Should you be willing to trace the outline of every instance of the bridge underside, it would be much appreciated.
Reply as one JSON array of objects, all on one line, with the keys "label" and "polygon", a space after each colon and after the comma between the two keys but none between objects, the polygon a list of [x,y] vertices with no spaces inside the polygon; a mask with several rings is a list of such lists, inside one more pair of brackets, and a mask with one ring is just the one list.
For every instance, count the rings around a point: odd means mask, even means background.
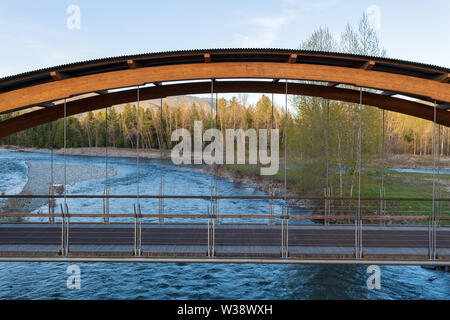
[{"label": "bridge underside", "polygon": [[[391,111],[398,112],[431,121],[434,121],[434,107],[416,102],[375,93],[371,92],[364,92],[362,96],[362,103]],[[48,123],[64,117],[64,103],[59,103],[50,107],[26,113],[0,123],[0,138],[42,124]],[[109,107],[113,105],[134,102],[138,99],[136,89],[122,91],[85,97],[81,99],[75,99],[66,103],[66,115],[69,116]],[[315,84],[295,83],[289,83],[287,90],[288,94],[311,96],[355,103],[360,103],[360,92],[354,89],[333,87]],[[203,94],[211,92],[211,81],[196,82],[141,88],[139,94],[141,100],[159,99],[171,96],[191,94]],[[286,92],[286,87],[284,83],[265,81],[215,81],[214,86],[214,92],[221,93],[274,93],[281,94]],[[436,122],[443,125],[450,126],[450,113],[446,110],[436,109]]]},{"label": "bridge underside", "polygon": [[[361,103],[433,121],[446,126],[450,126],[450,77],[449,69],[392,59],[335,53],[274,49],[213,49],[149,54],[103,59],[45,69],[0,79],[0,114],[21,110],[27,113],[0,123],[0,138],[22,130],[58,119],[63,117],[63,99],[67,100],[67,116],[138,100],[136,86],[141,86],[140,99],[155,99],[169,96],[215,92],[232,92],[287,93],[282,79],[291,80],[287,89],[289,94],[312,96],[355,103],[361,102],[359,88],[364,88]],[[271,81],[240,81],[240,79],[267,80]],[[210,79],[217,80],[211,87]],[[438,106],[435,116],[434,106]]]},{"label": "bridge underside", "polygon": [[355,259],[355,232],[352,226],[289,226],[288,239],[288,258],[281,258],[281,225],[229,224],[220,224],[215,227],[214,246],[214,256],[208,258],[208,227],[203,224],[145,224],[142,228],[142,252],[140,257],[135,256],[134,251],[135,232],[132,224],[72,224],[69,233],[69,253],[63,257],[61,253],[61,226],[57,224],[35,224],[31,225],[15,224],[2,224],[0,228],[0,261],[73,261],[162,262],[190,262],[311,263],[389,264],[450,265],[450,228],[440,228],[437,232],[437,260],[429,260],[428,251],[428,229],[424,227],[364,227],[362,241],[363,252],[362,259]]}]

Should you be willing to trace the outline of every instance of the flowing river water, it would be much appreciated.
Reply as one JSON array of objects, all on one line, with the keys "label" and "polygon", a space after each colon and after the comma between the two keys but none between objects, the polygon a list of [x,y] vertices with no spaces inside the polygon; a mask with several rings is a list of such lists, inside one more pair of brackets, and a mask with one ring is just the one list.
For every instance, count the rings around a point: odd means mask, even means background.
[{"label": "flowing river water", "polygon": [[[250,264],[216,264],[92,263],[80,263],[81,275],[81,290],[69,290],[66,285],[68,263],[0,263],[0,299],[450,299],[450,273],[426,269],[416,266],[381,266],[381,290],[368,290],[366,283],[368,276],[366,266],[333,265],[272,265]],[[48,166],[50,154],[13,152],[0,150],[0,194],[19,194],[28,181],[28,168],[30,163],[44,163]],[[181,168],[162,164],[165,194],[178,194],[201,195],[210,194],[211,176],[190,168]],[[136,194],[136,160],[129,158],[109,158],[109,164],[112,169],[110,173],[111,194]],[[160,171],[159,160],[142,160],[140,166],[140,193],[145,194],[158,194]],[[269,206],[267,200],[223,200],[220,204],[220,213],[269,213]],[[195,199],[173,200],[165,200],[165,213],[192,213],[205,212],[208,201]],[[66,191],[70,194],[103,194],[104,179],[92,174],[92,179],[72,183]],[[248,186],[219,178],[220,195],[264,195],[264,193]],[[104,167],[105,159],[100,157],[67,156],[67,165],[85,171],[83,175],[88,176],[92,166]],[[71,212],[84,213],[102,212],[102,201],[98,199],[67,199]],[[110,211],[116,213],[132,213],[133,199],[115,199],[110,202]],[[158,212],[158,200],[141,200],[143,212]],[[55,164],[63,164],[63,156],[54,156]],[[46,212],[46,206],[32,210]],[[280,205],[276,204],[275,210],[280,210]],[[294,214],[304,211],[300,208]],[[43,175],[51,175],[47,170]]]}]

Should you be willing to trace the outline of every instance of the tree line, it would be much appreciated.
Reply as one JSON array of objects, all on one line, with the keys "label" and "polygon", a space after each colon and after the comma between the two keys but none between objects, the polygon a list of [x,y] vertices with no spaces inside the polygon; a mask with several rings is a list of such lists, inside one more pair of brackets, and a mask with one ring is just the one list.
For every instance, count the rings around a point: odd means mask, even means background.
[{"label": "tree line", "polygon": [[[99,147],[136,148],[138,139],[138,120],[139,122],[139,148],[156,148],[171,149],[175,142],[171,142],[171,133],[178,128],[185,128],[193,134],[194,126],[194,121],[201,121],[205,130],[212,127],[220,129],[224,135],[226,129],[273,128],[280,128],[280,137],[284,134],[284,126],[279,125],[284,122],[285,112],[272,105],[271,99],[264,94],[256,104],[247,106],[245,95],[240,99],[234,97],[230,99],[223,98],[213,102],[214,109],[199,107],[195,103],[191,106],[180,105],[170,106],[164,103],[162,108],[147,107],[138,109],[136,104],[127,104],[121,108],[113,107],[83,114],[78,116],[71,116],[66,119],[66,144],[67,148],[87,147],[94,148]],[[64,144],[64,119],[59,119],[53,122],[34,127],[11,135],[1,140],[3,145],[14,145],[39,148],[62,148]],[[2,120],[6,120],[17,115],[17,113],[3,116]],[[293,119],[292,115],[288,113],[288,119],[291,125]]]}]

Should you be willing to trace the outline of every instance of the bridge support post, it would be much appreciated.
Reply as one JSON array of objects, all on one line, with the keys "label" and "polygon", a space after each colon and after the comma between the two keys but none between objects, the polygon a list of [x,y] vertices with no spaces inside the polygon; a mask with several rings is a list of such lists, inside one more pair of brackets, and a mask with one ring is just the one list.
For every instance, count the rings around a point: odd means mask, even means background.
[{"label": "bridge support post", "polygon": [[54,194],[53,189],[54,191],[53,185],[52,183],[49,189],[48,208],[49,220],[49,224],[54,224],[55,220],[54,215],[54,211],[55,201]]},{"label": "bridge support post", "polygon": [[358,259],[362,259],[362,250],[363,252],[362,243],[362,232],[363,228],[362,219],[358,218],[356,219],[355,220],[355,258]]},{"label": "bridge support post", "polygon": [[211,256],[210,247],[210,213],[209,206],[207,203],[207,214],[208,218],[207,227],[207,255],[208,257]]},{"label": "bridge support post", "polygon": [[209,203],[207,206],[208,223],[207,225],[208,229],[207,233],[208,239],[208,245],[207,256],[210,257],[214,257],[215,255],[215,219],[216,219],[214,211],[214,205],[211,205],[211,210]]},{"label": "bridge support post", "polygon": [[60,205],[61,215],[62,220],[61,223],[61,255],[65,257],[68,256],[69,252],[69,234],[70,216],[67,203],[65,203],[63,207],[63,204]]},{"label": "bridge support post", "polygon": [[437,233],[437,221],[434,216],[430,216],[429,218],[428,225],[428,240],[429,246],[428,250],[429,254],[429,259],[432,260],[436,260],[437,258],[437,241],[436,237]]},{"label": "bridge support post", "polygon": [[107,184],[106,189],[106,221],[108,225],[110,222],[110,214],[109,197],[110,189],[109,184]]},{"label": "bridge support post", "polygon": [[139,203],[137,206],[136,208],[136,204],[134,204],[134,252],[134,256],[138,257],[142,255],[142,215],[140,205]]},{"label": "bridge support post", "polygon": [[289,256],[289,208],[288,206],[285,202],[282,207],[282,211],[281,230],[281,257],[284,258],[288,258]]},{"label": "bridge support post", "polygon": [[60,251],[62,256],[66,255],[65,254],[65,214],[64,209],[62,204],[60,204],[61,216],[61,249]]},{"label": "bridge support post", "polygon": [[219,199],[217,198],[220,194],[218,182],[218,181],[215,177],[215,183],[214,190],[213,192],[216,197],[212,199],[212,207],[213,211],[212,212],[214,221],[218,223],[220,223],[219,216]]},{"label": "bridge support post", "polygon": [[65,256],[68,256],[69,254],[69,239],[70,221],[70,215],[67,203],[65,203],[65,207],[66,225],[66,237]]},{"label": "bridge support post", "polygon": [[106,223],[106,219],[107,221],[106,216],[106,185],[104,186],[102,204],[103,214],[103,218],[105,225]]},{"label": "bridge support post", "polygon": [[437,259],[437,225],[437,220],[435,216],[433,223],[433,246],[432,259],[435,260]]},{"label": "bridge support post", "polygon": [[140,204],[138,204],[138,208],[139,226],[139,256],[143,255],[142,254],[142,215],[141,208]]},{"label": "bridge support post", "polygon": [[428,251],[429,259],[432,260],[434,259],[434,235],[433,218],[431,215],[428,220]]},{"label": "bridge support post", "polygon": [[332,215],[331,214],[332,202],[329,198],[331,198],[332,194],[332,190],[331,187],[328,187],[324,189],[325,200],[324,201],[324,210],[325,216],[324,223],[326,226],[329,225],[330,221],[331,220],[327,217]]},{"label": "bridge support post", "polygon": [[159,195],[161,196],[158,200],[158,216],[159,216],[158,220],[159,224],[164,224],[164,198],[161,197],[164,195],[163,187],[164,186],[160,185],[159,190]]},{"label": "bridge support post", "polygon": [[[269,225],[273,225],[274,223],[274,217],[273,219],[274,211],[274,200],[275,199],[271,198],[269,200],[269,219],[268,223]],[[269,185],[269,195],[272,197],[276,196],[275,195],[273,183]]]},{"label": "bridge support post", "polygon": [[135,204],[133,205],[134,211],[134,252],[134,256],[137,256],[137,217],[136,206]]}]

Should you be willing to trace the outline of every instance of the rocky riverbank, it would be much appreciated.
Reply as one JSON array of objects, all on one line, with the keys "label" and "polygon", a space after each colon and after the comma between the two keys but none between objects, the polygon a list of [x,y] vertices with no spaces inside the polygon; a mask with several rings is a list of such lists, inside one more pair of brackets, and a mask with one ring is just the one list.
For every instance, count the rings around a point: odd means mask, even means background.
[{"label": "rocky riverbank", "polygon": [[[232,171],[224,169],[221,165],[217,167],[206,167],[201,169],[201,173],[202,172],[215,175],[226,179],[230,179],[237,183],[241,183],[244,184],[273,196],[294,196],[299,195],[295,192],[293,192],[288,189],[286,194],[285,188],[283,183],[275,182],[269,176],[243,174],[237,171]],[[294,199],[289,199],[288,202],[290,206],[295,206],[303,208],[307,206],[307,201]]]},{"label": "rocky riverbank", "polygon": [[[390,168],[426,169],[433,169],[433,157],[429,155],[424,156],[407,154],[388,154],[383,161],[375,161],[378,165]],[[66,148],[66,155],[93,156],[103,157],[107,154],[111,157],[121,157],[134,158],[138,155],[136,149],[128,148],[115,148],[111,147],[105,148],[85,147],[87,148]],[[29,148],[17,146],[2,145],[0,148],[22,152],[52,153],[52,150],[47,148]],[[161,152],[157,149],[139,149],[139,158],[156,159],[161,158]],[[450,170],[450,156],[441,156],[436,161],[436,165],[441,169]],[[171,150],[163,150],[162,155],[162,159],[171,159]],[[54,154],[64,154],[64,149],[53,149]]]},{"label": "rocky riverbank", "polygon": [[[106,148],[66,148],[66,155],[86,156],[105,157],[107,153],[109,157],[133,158],[137,157],[137,150],[129,148],[117,148],[110,147]],[[52,152],[52,149],[42,148],[28,148],[13,146],[2,146],[0,147],[9,150],[13,150],[19,152],[23,152],[44,153],[48,154]],[[159,159],[161,156],[161,152],[157,149],[139,149],[139,157],[146,159]],[[164,159],[170,159],[170,150],[163,150],[162,157]],[[64,154],[64,149],[54,149],[52,153],[61,155]]]},{"label": "rocky riverbank", "polygon": [[[28,169],[27,177],[28,181],[19,195],[48,195],[51,183],[51,164],[46,162],[26,162]],[[105,168],[97,166],[79,165],[67,165],[66,176],[67,185],[73,185],[85,181],[97,179],[104,179],[105,175]],[[10,213],[26,213],[33,212],[47,203],[48,199],[25,199],[11,198],[5,200],[1,206],[1,212]],[[64,164],[53,164],[53,184],[64,185]],[[108,176],[113,177],[117,174],[113,169],[109,169]]]}]

